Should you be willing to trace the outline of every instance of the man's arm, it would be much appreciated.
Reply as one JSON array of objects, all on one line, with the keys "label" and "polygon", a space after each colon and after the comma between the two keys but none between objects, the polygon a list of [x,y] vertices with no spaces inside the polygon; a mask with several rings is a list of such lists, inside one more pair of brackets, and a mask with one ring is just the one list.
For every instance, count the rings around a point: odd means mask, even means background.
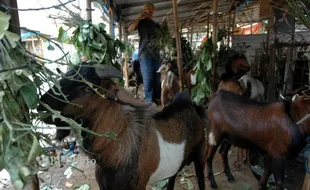
[{"label": "man's arm", "polygon": [[128,28],[129,33],[130,32],[136,30],[136,29],[138,25],[141,20],[147,17],[146,13],[142,12],[137,19],[130,24]]},{"label": "man's arm", "polygon": [[128,30],[130,32],[136,30],[137,26],[141,19],[139,18],[141,17],[138,18],[129,25]]}]

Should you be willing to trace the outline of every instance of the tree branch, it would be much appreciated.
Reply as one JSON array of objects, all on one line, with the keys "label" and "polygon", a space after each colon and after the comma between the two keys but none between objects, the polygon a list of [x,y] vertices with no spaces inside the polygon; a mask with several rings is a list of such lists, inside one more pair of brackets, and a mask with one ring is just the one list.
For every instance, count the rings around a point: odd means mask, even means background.
[{"label": "tree branch", "polygon": [[19,9],[12,7],[10,7],[4,6],[8,9],[22,11],[37,11],[51,9],[53,8],[58,9],[62,6],[66,6],[65,5],[73,2],[76,0],[68,0],[67,2],[56,5],[54,5],[49,7],[35,8],[23,9]]}]

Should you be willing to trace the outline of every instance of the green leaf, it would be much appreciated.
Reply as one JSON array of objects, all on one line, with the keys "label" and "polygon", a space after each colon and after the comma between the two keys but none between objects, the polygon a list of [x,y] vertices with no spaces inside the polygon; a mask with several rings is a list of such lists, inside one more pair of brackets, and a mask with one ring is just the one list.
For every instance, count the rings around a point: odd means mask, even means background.
[{"label": "green leaf", "polygon": [[5,31],[5,35],[7,38],[9,42],[12,47],[13,48],[15,48],[16,47],[19,40],[20,40],[20,36],[16,34],[9,31]]},{"label": "green leaf", "polygon": [[28,156],[27,163],[30,164],[36,159],[36,157],[40,155],[42,150],[38,140],[36,136],[33,135],[33,143],[31,147],[31,149]]},{"label": "green leaf", "polygon": [[43,81],[36,75],[34,75],[34,82],[37,87],[41,86],[43,83]]},{"label": "green leaf", "polygon": [[95,41],[93,41],[91,45],[90,43],[90,46],[98,50],[102,50],[103,44],[101,43],[99,43]]},{"label": "green leaf", "polygon": [[104,133],[104,136],[112,139],[117,140],[116,136],[117,138],[117,134],[111,131]]},{"label": "green leaf", "polygon": [[6,32],[9,27],[9,21],[11,17],[11,16],[1,11],[0,12],[0,40],[2,39],[5,34],[5,30]]},{"label": "green leaf", "polygon": [[206,66],[207,66],[206,69],[206,71],[210,71],[212,67],[212,63],[211,59],[209,59]]},{"label": "green leaf", "polygon": [[100,32],[105,31],[106,25],[102,23],[99,23],[98,26],[99,26],[99,30]]},{"label": "green leaf", "polygon": [[54,51],[55,49],[50,43],[47,48],[49,51]]},{"label": "green leaf", "polygon": [[70,41],[67,31],[65,31],[61,26],[59,29],[58,36],[58,40],[61,42],[65,43],[69,43],[69,39]]},{"label": "green leaf", "polygon": [[29,82],[28,84],[24,86],[20,89],[25,102],[26,102],[26,103],[28,107],[28,108],[32,109],[36,108],[37,104],[39,100],[38,94],[37,93],[37,89],[35,85],[33,84],[35,83]]}]

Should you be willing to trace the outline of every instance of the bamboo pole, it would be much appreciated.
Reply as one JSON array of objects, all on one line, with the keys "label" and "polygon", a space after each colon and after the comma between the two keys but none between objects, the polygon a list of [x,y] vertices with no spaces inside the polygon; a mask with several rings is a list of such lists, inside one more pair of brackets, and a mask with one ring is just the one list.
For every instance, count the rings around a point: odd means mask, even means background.
[{"label": "bamboo pole", "polygon": [[191,26],[190,37],[190,42],[192,48],[193,37],[193,34],[194,28],[195,27]]},{"label": "bamboo pole", "polygon": [[122,40],[123,39],[122,26],[123,24],[121,20],[118,22],[118,24],[119,36],[119,40]]},{"label": "bamboo pole", "polygon": [[236,19],[236,9],[233,14],[232,23],[233,21],[232,25],[232,29],[231,32],[232,30],[231,37],[231,41],[233,41],[233,37],[235,33]]},{"label": "bamboo pole", "polygon": [[216,83],[216,61],[217,47],[218,29],[218,16],[219,0],[214,0],[213,3],[213,28],[212,35],[213,51],[214,55],[212,65],[212,89],[213,93],[215,93],[217,88]]},{"label": "bamboo pole", "polygon": [[210,26],[210,13],[208,13],[207,16],[207,38],[209,38]]},{"label": "bamboo pole", "polygon": [[91,8],[92,10],[91,4],[91,0],[86,0],[86,20],[91,21],[92,19],[92,15]]},{"label": "bamboo pole", "polygon": [[178,22],[179,24],[178,18],[177,1],[178,0],[172,0],[173,4],[174,21],[175,29],[176,46],[177,48],[177,61],[179,77],[179,83],[181,91],[183,91],[184,87],[183,82],[183,77],[182,70],[183,72],[182,61],[182,57],[181,42],[179,29]]},{"label": "bamboo pole", "polygon": [[[129,75],[128,66],[129,68],[128,63],[129,59],[128,54],[126,51],[124,54],[124,59],[123,72],[125,76],[125,88],[128,88],[129,86]],[[123,32],[124,36],[123,37],[125,42],[128,42],[128,32],[127,32],[125,24],[123,24]]]},{"label": "bamboo pole", "polygon": [[231,33],[230,34],[231,30],[231,14],[229,11],[228,16],[228,29],[227,27],[228,33],[228,37],[227,41],[228,47],[230,47],[230,43]]}]

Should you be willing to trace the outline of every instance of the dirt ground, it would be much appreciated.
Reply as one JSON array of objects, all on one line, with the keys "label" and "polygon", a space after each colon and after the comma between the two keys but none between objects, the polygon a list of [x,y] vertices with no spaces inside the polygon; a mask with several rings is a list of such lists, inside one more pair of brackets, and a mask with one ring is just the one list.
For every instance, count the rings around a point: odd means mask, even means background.
[{"label": "dirt ground", "polygon": [[[45,187],[50,186],[52,190],[59,189],[74,189],[74,186],[82,185],[87,184],[91,190],[97,190],[99,189],[95,178],[94,165],[88,164],[86,165],[79,161],[76,167],[80,170],[73,169],[72,175],[67,179],[64,174],[69,165],[60,168],[58,164],[49,169],[48,171],[40,174],[39,177],[45,181],[41,183],[41,189],[48,189]],[[234,168],[233,164],[236,160],[237,149],[232,147],[232,151],[229,157],[229,159],[233,174],[236,179],[236,183],[228,183],[228,182],[224,173],[219,173],[221,172],[221,168],[218,155],[215,157],[214,164],[214,172],[218,174],[215,177],[219,187],[218,190],[249,190],[253,190],[258,189],[258,183],[251,171],[248,165],[244,165],[238,170]],[[292,161],[287,164],[288,165],[286,173],[286,189],[291,190],[301,189],[300,188],[303,182],[304,174],[304,164],[297,163],[296,161]],[[185,168],[179,175],[176,181],[175,188],[177,190],[187,190],[189,189],[198,190],[195,175],[193,164]],[[77,160],[86,160],[87,158],[85,155],[81,154],[77,156]],[[206,178],[206,185],[208,188],[208,181]],[[152,190],[149,187],[148,190]]]},{"label": "dirt ground", "polygon": [[[95,177],[95,166],[90,163],[84,165],[84,161],[88,159],[82,152],[75,157],[77,164],[72,170],[72,174],[68,176],[68,172],[69,164],[61,168],[58,163],[49,169],[49,170],[39,174],[39,177],[41,181],[41,190],[62,190],[66,189],[95,190],[99,190]],[[213,165],[216,180],[219,190],[254,190],[258,189],[258,182],[252,173],[249,165],[244,165],[239,169],[234,168],[234,164],[237,158],[237,148],[233,147],[229,155],[229,160],[232,172],[237,182],[233,183],[229,183],[224,173],[221,172],[222,170],[220,163],[219,156],[216,154]],[[299,163],[294,160],[292,161],[288,161],[285,174],[286,178],[285,177],[286,183],[285,188],[289,190],[300,190],[304,179],[305,171],[304,163]],[[198,190],[193,164],[192,164],[184,168],[183,172],[180,172],[175,184],[175,190]],[[205,177],[206,189],[210,189],[208,180]],[[134,95],[134,88],[128,89],[128,91]],[[142,88],[140,88],[138,97],[141,98]],[[2,188],[0,184],[0,189],[14,189],[10,187]],[[150,186],[147,190],[153,190]],[[30,190],[32,188],[26,188]],[[273,189],[272,187],[268,189]]]}]

